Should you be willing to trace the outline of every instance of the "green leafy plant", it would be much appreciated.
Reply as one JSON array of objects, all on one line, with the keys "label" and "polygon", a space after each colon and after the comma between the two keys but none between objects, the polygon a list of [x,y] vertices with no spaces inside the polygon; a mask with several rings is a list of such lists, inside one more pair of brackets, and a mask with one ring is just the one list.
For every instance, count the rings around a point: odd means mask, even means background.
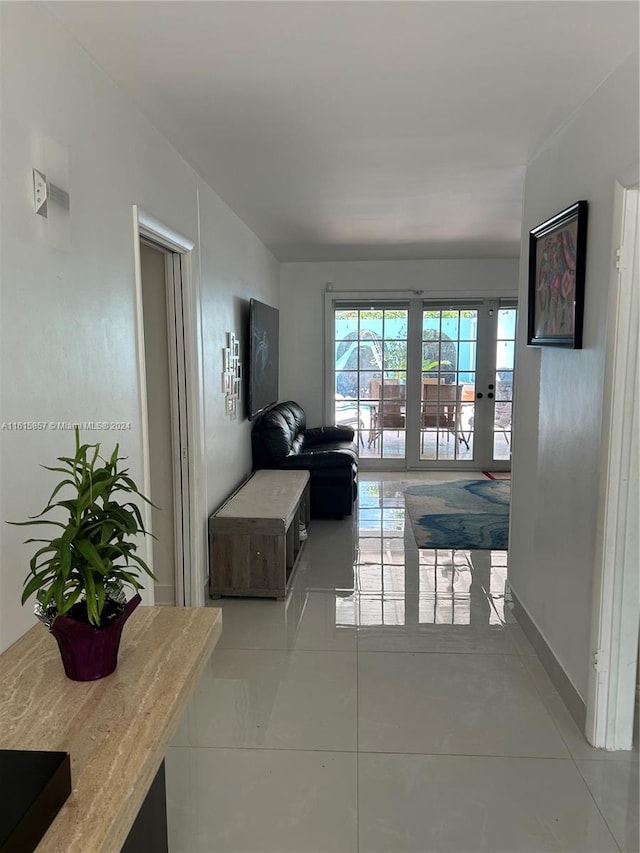
[{"label": "green leafy plant", "polygon": [[[42,544],[30,561],[30,574],[25,577],[22,604],[35,593],[43,608],[54,604],[58,615],[68,614],[74,605],[86,598],[86,615],[90,624],[99,626],[111,585],[129,584],[135,591],[142,588],[139,578],[142,572],[156,579],[143,559],[136,554],[137,544],[129,539],[139,534],[148,535],[138,506],[130,500],[121,503],[113,498],[116,493],[135,495],[150,504],[129,475],[129,469],[119,466],[127,457],[118,457],[118,444],[108,460],[100,456],[100,445],[80,444],[79,429],[75,430],[75,457],[57,457],[62,466],[41,466],[48,470],[65,474],[64,478],[56,485],[44,509],[27,521],[9,523],[21,525],[51,525],[59,529],[59,534],[51,539],[29,539],[25,542]],[[66,522],[43,517],[51,513],[60,514],[60,509],[69,514]],[[69,496],[63,499],[57,498],[65,487]]]}]

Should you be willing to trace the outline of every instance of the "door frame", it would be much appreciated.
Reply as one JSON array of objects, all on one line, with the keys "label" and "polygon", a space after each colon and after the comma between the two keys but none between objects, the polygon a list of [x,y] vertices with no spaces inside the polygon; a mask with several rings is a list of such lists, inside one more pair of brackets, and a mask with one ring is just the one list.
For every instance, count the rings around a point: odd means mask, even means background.
[{"label": "door frame", "polygon": [[[416,320],[419,326],[415,341],[416,347],[422,347],[423,311],[444,311],[448,309],[477,311],[477,319],[475,383],[476,394],[482,393],[482,402],[475,400],[474,458],[467,460],[442,460],[421,459],[418,445],[412,446],[412,458],[409,462],[411,470],[436,470],[440,469],[471,470],[481,470],[493,467],[488,457],[491,440],[491,426],[493,422],[493,405],[486,396],[488,385],[495,373],[494,365],[495,357],[491,352],[488,344],[492,326],[497,327],[497,318],[493,316],[499,300],[491,297],[450,298],[444,300],[430,297],[420,300]],[[414,413],[416,428],[419,434],[422,371],[418,371],[418,384],[415,390],[418,410]],[[484,442],[485,456],[475,451],[481,449]],[[416,356],[421,357],[423,351],[416,349]],[[491,408],[491,419],[486,409]],[[476,417],[479,410],[482,417]]]},{"label": "door frame", "polygon": [[626,188],[616,181],[614,208],[613,244],[605,362],[599,502],[595,552],[589,678],[587,694],[585,735],[593,746],[610,750],[628,750],[632,748],[637,674],[638,636],[640,613],[640,593],[637,566],[637,556],[640,543],[637,520],[640,513],[639,451],[638,447],[640,383],[638,334],[640,325],[640,277],[638,270],[640,247],[640,220],[638,187]]},{"label": "door frame", "polygon": [[[174,362],[169,380],[171,386],[172,435],[181,437],[179,444],[174,444],[174,494],[176,543],[182,542],[182,556],[178,555],[176,571],[176,606],[203,606],[206,557],[206,544],[199,548],[200,520],[203,516],[202,473],[204,464],[202,451],[204,430],[202,402],[203,398],[201,329],[201,312],[199,294],[192,266],[193,240],[179,233],[134,204],[133,219],[134,273],[135,278],[138,374],[140,393],[140,415],[142,447],[143,486],[146,494],[150,493],[150,457],[143,319],[142,280],[140,257],[140,239],[145,238],[170,255],[165,263],[167,287],[168,320],[183,340],[176,340],[176,346],[181,352],[182,369]],[[145,503],[141,508],[146,528],[152,532],[151,508]],[[147,553],[143,556],[152,568],[152,543],[146,538],[142,543]],[[141,592],[145,604],[153,603],[153,588]],[[185,508],[186,512],[177,517],[179,508]],[[179,394],[179,382],[184,386]]]},{"label": "door frame", "polygon": [[[368,301],[379,302],[387,300],[395,302],[408,302],[416,298],[417,290],[387,290],[347,291],[337,290],[331,285],[326,285],[324,297],[324,360],[323,383],[323,424],[328,425],[334,424],[335,388],[335,301]],[[378,458],[372,459],[361,457],[359,463],[361,470],[403,471],[407,470],[407,453],[405,444],[405,458],[400,460]],[[408,366],[407,384],[411,383],[412,379],[409,362]],[[409,323],[411,315],[409,311]]]},{"label": "door frame", "polygon": [[[335,324],[335,303],[344,301],[355,302],[391,302],[406,301],[409,309],[408,326],[408,349],[415,336],[421,337],[421,318],[419,324],[417,319],[424,302],[458,305],[466,301],[477,303],[493,301],[497,304],[510,301],[517,308],[518,296],[515,291],[511,294],[503,292],[479,295],[478,292],[460,290],[455,293],[438,291],[373,289],[369,290],[341,290],[334,287],[332,283],[326,283],[324,294],[323,330],[324,350],[323,393],[323,424],[333,424],[334,414],[335,363],[334,352]],[[451,469],[452,460],[443,460],[429,463],[422,460],[417,463],[413,461],[419,459],[420,386],[421,371],[416,370],[412,359],[408,357],[407,370],[407,397],[405,458],[400,460],[389,458],[360,458],[361,470],[399,471]],[[454,462],[456,470],[479,470],[480,462]],[[491,467],[509,469],[510,463],[504,462],[502,466],[497,463]],[[514,386],[517,385],[514,365]]]}]

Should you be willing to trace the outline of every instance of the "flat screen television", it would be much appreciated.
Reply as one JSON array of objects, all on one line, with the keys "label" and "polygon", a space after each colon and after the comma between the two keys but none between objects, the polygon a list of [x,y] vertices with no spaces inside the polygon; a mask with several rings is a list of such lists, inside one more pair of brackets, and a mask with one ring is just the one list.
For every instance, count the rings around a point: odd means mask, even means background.
[{"label": "flat screen television", "polygon": [[264,410],[278,401],[279,389],[279,310],[251,298],[249,317],[249,361],[248,406],[249,420],[253,419]]}]

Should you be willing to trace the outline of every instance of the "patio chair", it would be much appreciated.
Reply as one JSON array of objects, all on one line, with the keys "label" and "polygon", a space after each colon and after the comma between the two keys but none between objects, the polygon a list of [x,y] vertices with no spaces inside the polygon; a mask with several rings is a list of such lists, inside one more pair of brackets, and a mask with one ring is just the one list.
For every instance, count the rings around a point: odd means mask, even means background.
[{"label": "patio chair", "polygon": [[383,431],[387,429],[394,429],[398,432],[405,427],[406,399],[406,385],[398,383],[398,380],[386,379],[382,382],[373,378],[370,382],[370,396],[376,402],[371,408],[371,424],[368,440],[368,447],[374,446]]},{"label": "patio chair", "polygon": [[501,430],[504,436],[507,445],[510,445],[510,439],[512,415],[512,404],[510,401],[500,402],[496,401],[495,405],[494,422],[494,430]]},{"label": "patio chair", "polygon": [[424,448],[425,429],[435,429],[439,432],[446,432],[448,441],[451,434],[468,448],[468,443],[460,428],[460,407],[462,386],[458,385],[423,382],[423,394],[421,424],[421,432],[422,448]]},{"label": "patio chair", "polygon": [[347,399],[341,399],[339,395],[336,395],[335,408],[335,426],[351,426],[357,434],[360,445],[364,448],[364,440],[363,435],[365,428],[364,421],[360,415],[356,401]]}]

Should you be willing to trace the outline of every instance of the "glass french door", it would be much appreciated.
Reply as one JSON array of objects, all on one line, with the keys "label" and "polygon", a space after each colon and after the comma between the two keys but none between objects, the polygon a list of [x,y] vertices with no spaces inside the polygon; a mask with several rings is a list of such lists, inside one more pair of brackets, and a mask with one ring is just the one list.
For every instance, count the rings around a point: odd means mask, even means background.
[{"label": "glass french door", "polygon": [[493,438],[492,463],[497,467],[510,467],[512,432],[512,414],[514,383],[515,351],[515,335],[517,316],[517,309],[515,305],[498,307],[495,371],[495,404],[493,408]]},{"label": "glass french door", "polygon": [[337,307],[334,314],[334,423],[350,425],[356,430],[362,459],[406,460],[406,397],[408,366],[408,304],[372,304]]},{"label": "glass french door", "polygon": [[511,415],[513,391],[516,314],[515,302],[488,300],[445,305],[414,300],[403,302],[333,304],[333,360],[330,385],[334,423],[354,426],[362,460],[371,467],[452,467],[509,469],[511,452]]},{"label": "glass french door", "polygon": [[515,348],[516,306],[493,300],[485,300],[477,306],[472,304],[452,306],[424,305],[422,313],[422,351],[419,423],[420,444],[418,463],[471,463],[482,468],[506,469],[510,466],[511,450],[511,420]]}]

